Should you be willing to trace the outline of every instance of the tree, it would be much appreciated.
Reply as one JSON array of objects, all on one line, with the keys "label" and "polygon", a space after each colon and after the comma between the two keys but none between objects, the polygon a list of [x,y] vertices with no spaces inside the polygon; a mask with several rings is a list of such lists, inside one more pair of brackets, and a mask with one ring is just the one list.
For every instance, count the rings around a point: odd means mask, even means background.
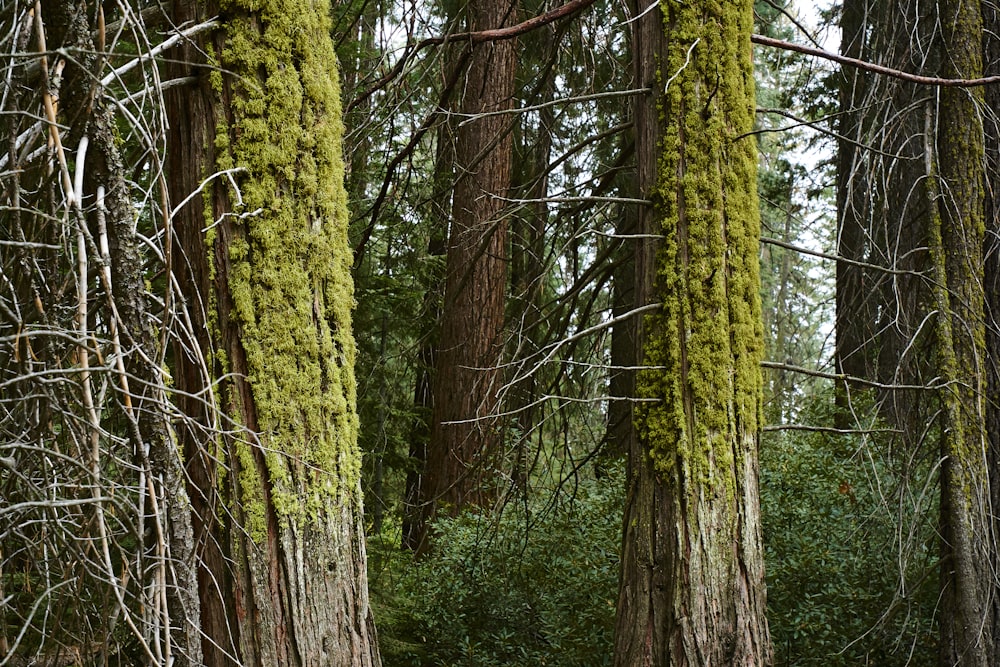
[{"label": "tree", "polygon": [[[931,393],[912,389],[930,382],[932,369],[924,362],[934,354],[925,324],[930,296],[927,282],[921,272],[927,269],[927,216],[923,143],[915,140],[924,130],[923,106],[932,90],[925,85],[890,77],[861,76],[846,71],[842,77],[837,166],[838,231],[836,363],[839,372],[888,385],[878,390],[880,414],[902,430],[905,450],[920,448],[926,425],[935,411]],[[935,15],[916,2],[873,3],[866,0],[846,0],[840,20],[844,37],[841,54],[915,73],[932,74],[942,56],[940,35],[936,34]],[[859,386],[848,384],[839,395],[841,427],[849,426],[850,390]]]},{"label": "tree", "polygon": [[[988,408],[983,399],[989,378],[984,309],[984,204],[991,206],[983,190],[983,94],[980,89],[880,81],[846,91],[840,166],[841,252],[845,259],[838,268],[838,366],[842,371],[878,380],[882,411],[901,431],[908,459],[915,460],[928,444],[937,443],[940,462],[940,662],[949,665],[988,665],[994,634],[991,605],[994,550],[991,544]],[[848,3],[844,11],[845,52],[884,62],[896,62],[935,72],[940,79],[973,79],[983,76],[983,8],[969,3],[938,3],[933,14],[903,2],[891,6]]]},{"label": "tree", "polygon": [[[984,198],[982,189],[984,156],[981,89],[943,88],[926,113],[926,161],[929,202],[929,259],[933,278],[932,295],[935,312],[935,345],[937,373],[941,381],[941,529],[942,533],[941,588],[941,664],[980,667],[988,664],[993,645],[990,600],[995,565],[992,560],[989,477],[987,467],[984,393],[988,371],[983,365],[986,354],[983,318],[984,297],[983,288]],[[941,58],[942,78],[977,78],[982,76],[983,30],[981,9],[970,2],[940,2],[942,47],[948,56]]]},{"label": "tree", "polygon": [[168,177],[173,210],[175,267],[184,297],[191,302],[191,328],[203,353],[178,346],[174,355],[180,405],[189,419],[183,433],[202,563],[199,574],[206,665],[374,665],[379,663],[367,597],[354,374],[355,347],[351,332],[352,291],[341,148],[342,129],[336,61],[330,36],[329,3],[302,4],[281,1],[204,3],[176,0],[170,8],[174,24],[224,15],[225,26],[181,48],[168,71],[175,77],[196,75],[195,81],[170,89],[167,100],[170,124]]},{"label": "tree", "polygon": [[[985,407],[987,438],[987,461],[990,484],[990,507],[1000,507],[1000,202],[997,197],[1000,192],[1000,119],[994,114],[983,114],[986,163],[984,190],[984,289],[985,299],[984,314],[987,385]],[[983,3],[984,75],[1000,75],[1000,12],[995,5]],[[1000,663],[1000,586],[995,584],[990,594],[993,643],[989,660],[991,665]],[[990,86],[984,90],[985,109],[996,109],[1000,103],[1000,87]],[[994,511],[992,535],[1000,535],[1000,516]],[[1000,562],[995,552],[988,562]]]},{"label": "tree", "polygon": [[[455,180],[446,263],[446,281],[433,390],[432,424],[421,501],[423,527],[416,530],[418,550],[426,547],[426,528],[439,506],[447,506],[452,514],[467,505],[487,505],[495,496],[499,481],[496,469],[501,458],[503,439],[497,416],[502,378],[498,362],[501,357],[507,288],[507,221],[503,212],[511,181],[511,119],[502,113],[512,105],[516,44],[510,39],[471,45],[471,54],[458,56],[469,61],[462,85],[461,118],[455,140]],[[467,7],[469,32],[502,27],[514,23],[516,3],[505,0],[476,0]]]},{"label": "tree", "polygon": [[762,331],[757,260],[759,237],[754,143],[746,134],[752,128],[754,104],[751,50],[752,2],[727,1],[709,6],[672,3],[635,21],[633,37],[638,82],[653,89],[637,106],[636,124],[640,190],[654,201],[641,215],[640,232],[647,236],[637,255],[637,304],[661,304],[639,329],[647,368],[638,377],[637,442],[630,453],[615,658],[615,665],[757,665],[770,663],[771,650],[766,620],[758,492],[757,440],[762,408]]}]

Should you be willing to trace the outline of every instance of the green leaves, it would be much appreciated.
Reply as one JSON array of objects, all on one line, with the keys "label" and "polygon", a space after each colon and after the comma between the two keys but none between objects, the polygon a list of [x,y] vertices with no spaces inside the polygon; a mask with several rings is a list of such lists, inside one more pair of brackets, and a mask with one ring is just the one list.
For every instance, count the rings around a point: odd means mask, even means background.
[{"label": "green leaves", "polygon": [[617,588],[622,478],[619,471],[599,481],[581,480],[574,495],[558,494],[553,502],[510,503],[499,518],[484,513],[470,512],[453,519],[442,519],[435,526],[437,550],[418,563],[406,553],[381,551],[377,537],[370,542],[374,564],[384,557],[390,560],[380,572],[373,566],[371,579],[372,597],[386,665],[440,665],[476,667],[610,665],[613,639],[614,604]]}]

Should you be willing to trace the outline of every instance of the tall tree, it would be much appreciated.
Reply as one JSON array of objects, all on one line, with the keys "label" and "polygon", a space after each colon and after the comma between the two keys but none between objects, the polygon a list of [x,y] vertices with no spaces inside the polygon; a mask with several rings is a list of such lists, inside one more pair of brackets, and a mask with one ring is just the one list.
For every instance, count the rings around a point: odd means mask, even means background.
[{"label": "tall tree", "polygon": [[[512,106],[515,64],[515,43],[512,39],[474,44],[461,87],[460,121],[455,140],[456,175],[446,261],[446,283],[433,389],[432,423],[421,502],[423,521],[416,533],[418,545],[426,545],[426,525],[441,504],[454,512],[467,505],[487,504],[494,496],[499,481],[496,475],[503,440],[497,417],[502,376],[498,362],[501,357],[507,286],[507,221],[503,213],[511,181],[511,158],[512,144],[510,115],[499,114]],[[514,24],[516,3],[509,0],[474,0],[467,5],[467,25],[470,33]]]},{"label": "tall tree", "polygon": [[753,125],[754,97],[751,49],[752,1],[732,0],[711,4],[669,3],[635,21],[632,35],[638,82],[653,89],[636,107],[636,125],[640,191],[654,201],[641,214],[640,231],[645,237],[637,256],[637,304],[662,304],[641,326],[639,334],[647,367],[638,378],[637,440],[629,454],[628,487],[615,651],[615,665],[757,665],[770,663],[771,649],[766,620],[758,488],[757,442],[762,406],[762,327],[760,315],[755,145],[746,134]]},{"label": "tall tree", "polygon": [[[993,508],[1000,507],[1000,118],[995,113],[983,113],[986,163],[984,190],[984,284],[985,370],[987,374],[985,401],[987,440],[987,461],[990,484],[990,503]],[[983,21],[984,58],[983,69],[985,75],[1000,75],[1000,8],[991,3],[982,3]],[[1000,585],[994,572],[992,590],[990,594],[993,645],[990,649],[990,664],[1000,664]],[[1000,87],[990,86],[984,89],[985,109],[1000,109]],[[994,511],[992,528],[995,545],[996,536],[1000,535],[1000,513]],[[994,554],[988,561],[995,564],[1000,562],[994,545]]]},{"label": "tall tree", "polygon": [[[836,288],[835,365],[838,373],[862,377],[868,376],[866,352],[871,343],[872,320],[871,303],[865,296],[864,274],[860,267],[852,263],[866,260],[866,216],[869,210],[865,196],[867,172],[858,165],[864,154],[859,149],[861,137],[860,108],[865,97],[865,84],[868,79],[852,68],[843,68],[840,92],[841,115],[838,129],[837,166],[837,255],[843,258],[836,266]],[[865,0],[844,0],[841,11],[841,55],[860,59],[865,43]],[[848,385],[842,384],[835,389],[839,411],[836,416],[839,427],[848,427],[849,404]]]},{"label": "tall tree", "polygon": [[354,374],[355,347],[351,332],[352,289],[341,147],[342,127],[336,61],[330,36],[329,3],[175,0],[170,17],[177,24],[223,15],[226,24],[208,37],[187,43],[172,60],[171,75],[197,79],[169,90],[169,176],[179,283],[192,307],[192,324],[207,363],[201,364],[191,350],[176,350],[177,384],[187,422],[185,447],[203,566],[199,573],[206,665],[378,665],[367,595]]},{"label": "tall tree", "polygon": [[[941,530],[942,534],[941,589],[941,664],[981,667],[991,664],[989,657],[993,642],[990,603],[994,571],[987,467],[984,392],[986,385],[983,274],[983,174],[984,155],[981,89],[942,88],[926,111],[926,163],[929,201],[929,260],[934,281],[931,289],[935,314],[935,344],[937,375],[941,381]],[[945,78],[976,78],[982,75],[983,36],[981,8],[974,3],[949,0],[939,3],[942,47],[941,76]]]},{"label": "tall tree", "polygon": [[[925,130],[923,108],[933,90],[916,83],[846,72],[842,79],[837,168],[838,235],[836,364],[839,372],[888,384],[877,395],[881,415],[901,430],[907,451],[918,448],[935,408],[929,392],[915,391],[911,387],[929,383],[934,373],[925,361],[934,355],[926,323],[930,295],[922,272],[927,268],[927,213],[922,142],[914,140]],[[846,0],[841,17],[843,54],[915,73],[934,75],[943,56],[934,12],[928,12],[923,4],[907,0],[892,3]],[[841,407],[840,426],[848,426],[849,386],[843,385],[838,400]]]}]

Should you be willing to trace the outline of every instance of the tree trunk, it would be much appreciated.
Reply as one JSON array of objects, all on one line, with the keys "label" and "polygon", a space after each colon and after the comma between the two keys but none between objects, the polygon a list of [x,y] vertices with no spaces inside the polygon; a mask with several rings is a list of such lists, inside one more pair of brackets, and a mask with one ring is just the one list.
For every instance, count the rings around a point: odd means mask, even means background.
[{"label": "tree trunk", "polygon": [[[941,665],[986,667],[993,640],[989,602],[993,572],[990,513],[983,394],[986,371],[982,364],[986,352],[982,317],[984,304],[982,251],[984,239],[982,169],[984,161],[983,128],[979,113],[983,103],[981,90],[940,89],[937,108],[927,108],[927,187],[930,198],[929,247],[932,271],[938,378],[942,384],[941,487]],[[982,15],[979,7],[960,0],[941,2],[943,48],[948,52],[941,62],[943,78],[974,78],[982,76]]]},{"label": "tree trunk", "polygon": [[636,119],[640,190],[655,202],[641,214],[641,233],[664,236],[658,243],[644,238],[637,257],[637,304],[662,303],[662,308],[643,322],[639,334],[648,370],[639,374],[637,391],[642,402],[637,408],[637,441],[630,454],[615,654],[615,665],[763,665],[772,661],[766,618],[758,490],[757,442],[762,403],[761,361],[763,344],[759,290],[759,223],[756,190],[756,146],[746,134],[753,126],[754,97],[751,52],[752,2],[731,0],[709,7],[695,3],[664,5],[662,17],[653,11],[633,24],[638,83],[657,91],[638,104]]},{"label": "tree trunk", "polygon": [[[865,77],[853,68],[843,68],[841,77],[839,138],[837,148],[837,253],[839,257],[857,262],[866,260],[865,241],[869,191],[866,185],[866,171],[862,165],[863,154],[859,147],[862,140],[860,108],[865,98]],[[835,362],[837,372],[863,378],[870,376],[872,314],[870,298],[865,292],[865,275],[862,267],[839,260],[836,265],[836,289]],[[865,43],[865,0],[844,0],[841,15],[841,54],[860,59]],[[835,418],[838,428],[850,428],[849,383],[838,383],[836,390],[837,411]]]},{"label": "tree trunk", "polygon": [[[462,88],[461,119],[456,138],[456,180],[446,262],[447,271],[436,375],[433,382],[433,418],[423,487],[427,494],[420,504],[423,511],[418,550],[426,548],[426,528],[440,506],[453,513],[468,505],[489,505],[496,495],[502,438],[497,417],[503,375],[498,363],[501,357],[507,275],[507,221],[502,212],[511,183],[511,153],[510,116],[485,114],[511,108],[515,62],[515,42],[508,40],[475,45]],[[468,5],[470,32],[511,25],[515,20],[515,4],[509,0],[474,0]]]},{"label": "tree trunk", "polygon": [[168,90],[170,191],[173,203],[178,280],[191,306],[193,328],[202,349],[176,349],[176,380],[186,416],[186,456],[202,558],[200,580],[206,665],[375,665],[379,663],[368,602],[353,369],[355,349],[350,326],[352,295],[337,67],[331,39],[327,3],[301,5],[283,1],[207,3],[174,0],[171,19],[177,24],[224,14],[225,28],[179,50],[171,75],[197,75],[197,82]]},{"label": "tree trunk", "polygon": [[[838,148],[838,251],[843,260],[837,263],[836,365],[839,372],[889,384],[919,385],[930,382],[934,371],[926,361],[933,355],[929,328],[925,326],[930,298],[927,282],[918,274],[927,268],[927,215],[922,146],[915,138],[921,136],[924,121],[921,108],[934,89],[885,77],[871,77],[849,71],[844,73]],[[916,73],[934,74],[941,55],[936,34],[937,14],[918,2],[879,3],[868,0],[846,0],[842,16],[842,52],[852,56]],[[875,395],[882,417],[902,431],[903,452],[919,448],[926,424],[936,408],[926,392],[881,388]],[[839,427],[853,427],[848,404],[850,385],[840,383],[837,398]],[[866,266],[849,265],[849,261],[866,262]]]},{"label": "tree trunk", "polygon": [[[990,507],[994,508],[993,514],[991,555],[988,560],[996,568],[1000,560],[996,541],[1000,533],[1000,514],[996,510],[1000,505],[1000,123],[995,114],[984,114],[984,127],[986,163],[984,190],[985,237],[983,254],[984,262],[984,303],[986,393],[985,407],[987,440],[987,462],[990,485]],[[1000,10],[993,3],[982,3],[983,23],[984,57],[983,76],[1000,74]],[[1000,587],[994,571],[990,593],[991,613],[990,620],[993,644],[989,649],[988,662],[992,665],[1000,665]],[[995,109],[1000,108],[1000,87],[988,86],[983,91],[986,108]]]},{"label": "tree trunk", "polygon": [[[123,357],[115,387],[120,393],[126,436],[131,445],[134,464],[146,483],[139,510],[147,528],[141,562],[136,567],[147,577],[142,580],[144,633],[155,657],[180,667],[201,664],[201,648],[198,630],[200,611],[196,587],[194,583],[195,553],[191,519],[177,445],[169,424],[170,415],[164,374],[158,363],[160,347],[154,332],[152,316],[147,312],[144,259],[136,229],[135,211],[122,157],[115,115],[94,79],[103,57],[93,39],[99,32],[98,15],[83,2],[48,1],[40,3],[50,29],[51,46],[78,50],[63,72],[61,98],[65,124],[71,127],[64,137],[68,145],[80,146],[86,136],[90,150],[76,157],[86,163],[81,191],[74,194],[86,206],[86,222],[96,245],[107,244],[99,281],[107,297],[109,333],[116,356]],[[165,609],[158,605],[161,585],[166,602]]]}]

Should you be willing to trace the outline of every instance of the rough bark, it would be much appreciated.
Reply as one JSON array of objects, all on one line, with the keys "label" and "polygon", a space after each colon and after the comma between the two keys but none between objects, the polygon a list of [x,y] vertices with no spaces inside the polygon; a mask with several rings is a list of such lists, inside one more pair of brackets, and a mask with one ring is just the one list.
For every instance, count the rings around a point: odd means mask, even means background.
[{"label": "rough bark", "polygon": [[638,397],[655,401],[637,406],[637,438],[630,455],[614,660],[616,665],[763,665],[772,661],[766,618],[758,490],[757,435],[762,407],[762,326],[760,318],[755,146],[745,134],[752,128],[754,99],[750,44],[752,2],[728,1],[713,6],[671,3],[632,24],[638,83],[656,91],[637,105],[636,116],[639,186],[655,203],[641,213],[640,232],[664,235],[660,243],[644,238],[637,254],[636,304],[662,303],[661,311],[643,321],[639,333],[646,365],[657,368],[639,374]]},{"label": "rough bark", "polygon": [[[443,297],[443,272],[435,270],[430,277],[423,298],[423,314],[417,370],[414,386],[414,406],[416,413],[410,433],[409,456],[409,469],[406,475],[401,547],[415,552],[424,539],[426,510],[423,504],[429,501],[426,484],[428,443],[431,436],[431,422],[433,414],[433,392],[432,387],[438,343]],[[453,132],[453,122],[444,122],[437,128],[434,182],[434,193],[442,193],[429,201],[427,215],[432,221],[428,241],[427,253],[436,263],[446,256],[448,224],[451,208],[451,192],[455,163]]]},{"label": "rough bark", "polygon": [[[984,240],[984,316],[986,358],[985,371],[987,375],[985,402],[987,441],[987,463],[990,482],[990,506],[994,508],[991,539],[992,553],[988,561],[996,568],[1000,558],[996,545],[1000,530],[1000,514],[996,510],[1000,505],[1000,121],[995,114],[988,114],[983,117],[986,161],[984,196],[985,235]],[[982,3],[984,52],[983,75],[988,76],[1000,73],[1000,10],[993,3]],[[992,644],[989,655],[989,664],[1000,665],[1000,587],[994,570],[990,592]],[[1000,109],[1000,87],[990,86],[983,90],[985,109]]]},{"label": "rough bark", "polygon": [[202,599],[205,661],[206,665],[379,665],[367,593],[353,368],[355,352],[350,326],[352,298],[337,67],[331,41],[327,2],[303,5],[286,1],[201,3],[175,0],[170,15],[176,24],[222,14],[226,27],[177,53],[173,74],[197,75],[197,83],[168,90],[170,193],[175,204],[204,188],[173,213],[179,276],[202,350],[178,349],[176,379],[188,418],[185,443],[202,564],[199,577]]},{"label": "rough bark", "polygon": [[[837,165],[838,256],[855,261],[866,261],[865,245],[867,206],[866,172],[862,165],[860,107],[864,103],[866,78],[853,68],[843,68],[840,95],[841,120],[838,128]],[[865,297],[863,268],[838,260],[836,267],[836,289],[835,361],[837,372],[862,377],[870,377],[870,349],[872,316],[869,300]],[[841,55],[859,59],[863,54],[866,0],[844,0],[841,15]],[[850,427],[848,386],[840,383],[837,388],[837,421],[840,428]]]},{"label": "rough bark", "polygon": [[[456,135],[456,177],[446,263],[446,284],[433,390],[434,397],[431,438],[428,447],[420,529],[419,550],[426,547],[426,528],[440,506],[453,514],[468,505],[489,505],[496,495],[502,439],[498,418],[499,390],[504,380],[498,364],[501,355],[507,275],[507,221],[502,212],[511,182],[511,153],[510,116],[485,114],[511,108],[515,62],[515,40],[469,45],[473,49],[462,87],[461,122]],[[515,3],[508,0],[473,0],[467,8],[470,32],[502,27],[516,23]]]},{"label": "rough bark", "polygon": [[[923,104],[932,92],[929,87],[846,71],[843,79],[838,149],[838,251],[844,259],[866,262],[866,267],[837,263],[837,335],[835,360],[839,371],[888,384],[918,385],[930,381],[934,373],[926,362],[931,356],[931,337],[925,324],[930,297],[926,281],[918,275],[927,267],[927,214],[922,145],[917,139],[923,131]],[[842,53],[914,72],[934,73],[941,55],[935,31],[936,14],[917,2],[879,3],[868,0],[846,0],[842,17]],[[904,449],[910,451],[919,446],[925,425],[936,408],[926,392],[881,389],[876,396],[882,416],[903,431]],[[840,385],[838,395],[840,427],[851,427],[848,400],[849,386]]]},{"label": "rough bark", "polygon": [[[939,90],[936,108],[927,108],[927,187],[930,198],[929,249],[934,281],[935,341],[938,376],[942,382],[941,487],[941,665],[985,667],[993,643],[989,600],[993,575],[989,491],[986,461],[985,407],[983,400],[986,377],[983,314],[984,299],[982,254],[984,235],[982,172],[984,160],[983,127],[979,113],[982,103],[982,91],[945,89]],[[948,57],[943,59],[941,76],[949,78],[982,76],[982,15],[979,6],[955,0],[941,3],[942,38]]]}]

